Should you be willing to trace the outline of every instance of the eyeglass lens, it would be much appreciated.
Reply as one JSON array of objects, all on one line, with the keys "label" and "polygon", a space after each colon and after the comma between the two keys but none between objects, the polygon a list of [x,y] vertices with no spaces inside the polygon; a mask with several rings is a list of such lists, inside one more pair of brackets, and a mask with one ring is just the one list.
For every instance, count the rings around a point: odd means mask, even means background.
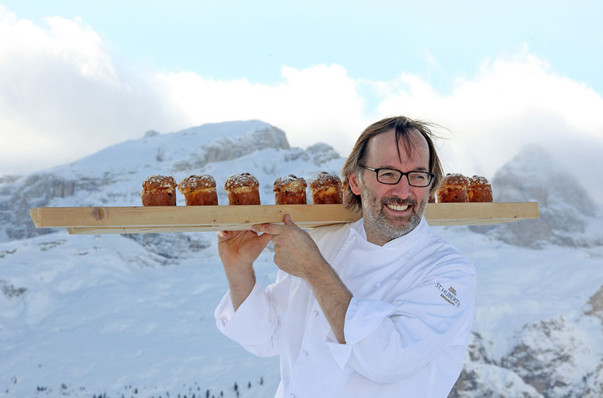
[{"label": "eyeglass lens", "polygon": [[[395,184],[399,182],[403,174],[402,172],[392,169],[380,169],[377,174],[378,181],[387,184]],[[409,184],[413,186],[422,187],[429,185],[430,181],[430,177],[429,173],[425,172],[416,171],[414,172],[404,173],[407,176]]]}]

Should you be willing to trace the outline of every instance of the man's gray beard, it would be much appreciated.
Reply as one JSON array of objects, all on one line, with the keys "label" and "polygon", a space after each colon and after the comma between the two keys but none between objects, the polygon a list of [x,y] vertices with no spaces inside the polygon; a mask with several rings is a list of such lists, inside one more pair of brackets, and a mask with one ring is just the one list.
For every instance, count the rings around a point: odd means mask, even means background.
[{"label": "man's gray beard", "polygon": [[[370,201],[363,201],[363,216],[365,220],[365,230],[368,225],[372,233],[378,236],[386,242],[396,239],[407,234],[416,228],[421,221],[427,201],[427,197],[421,204],[413,200],[389,200],[386,198],[381,201],[379,209],[367,209],[365,204],[373,203]],[[398,223],[393,222],[384,212],[385,203],[408,204],[413,205],[414,212],[409,217],[405,219],[406,222],[402,226]]]}]

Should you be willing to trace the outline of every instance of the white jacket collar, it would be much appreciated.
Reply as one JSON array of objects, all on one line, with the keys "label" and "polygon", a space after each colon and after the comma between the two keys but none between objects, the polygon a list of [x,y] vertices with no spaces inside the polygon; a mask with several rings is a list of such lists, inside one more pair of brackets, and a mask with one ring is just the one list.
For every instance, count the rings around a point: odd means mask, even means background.
[{"label": "white jacket collar", "polygon": [[[387,242],[382,248],[400,248],[400,246],[405,246],[406,248],[416,246],[418,242],[424,239],[429,230],[430,229],[423,215],[419,224],[411,231],[405,235]],[[355,234],[356,236],[370,245],[375,245],[367,241],[366,232],[364,226],[364,218],[361,218],[352,224],[350,229],[352,234]]]}]

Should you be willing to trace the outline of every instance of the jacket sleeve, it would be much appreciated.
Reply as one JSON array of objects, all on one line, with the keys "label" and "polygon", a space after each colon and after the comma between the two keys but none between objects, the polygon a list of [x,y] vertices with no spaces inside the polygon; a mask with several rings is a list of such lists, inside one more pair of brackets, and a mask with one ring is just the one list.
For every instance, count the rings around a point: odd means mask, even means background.
[{"label": "jacket sleeve", "polygon": [[452,348],[456,348],[457,355],[461,355],[460,363],[466,349],[474,314],[475,276],[472,265],[466,264],[452,264],[443,267],[444,271],[428,276],[423,283],[402,293],[392,302],[353,298],[347,310],[344,329],[346,344],[338,344],[335,340],[326,342],[334,358],[341,368],[347,372],[356,372],[377,383],[391,383],[410,376],[427,365],[437,356]]},{"label": "jacket sleeve", "polygon": [[266,357],[278,355],[280,328],[280,319],[287,302],[286,287],[290,278],[284,273],[279,271],[276,281],[265,289],[257,282],[249,295],[235,312],[230,296],[230,291],[226,292],[214,312],[218,330],[256,356]]}]

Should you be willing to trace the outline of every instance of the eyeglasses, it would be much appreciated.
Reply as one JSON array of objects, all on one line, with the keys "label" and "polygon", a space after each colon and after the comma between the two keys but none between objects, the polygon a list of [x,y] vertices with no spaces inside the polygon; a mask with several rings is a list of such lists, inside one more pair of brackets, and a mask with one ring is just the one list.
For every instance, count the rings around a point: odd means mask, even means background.
[{"label": "eyeglasses", "polygon": [[378,182],[383,184],[392,185],[398,184],[402,177],[406,174],[409,185],[416,187],[426,187],[430,185],[434,177],[435,177],[433,173],[422,171],[418,171],[402,172],[396,169],[388,168],[372,168],[361,165],[359,166],[363,168],[376,173],[376,177]]}]

